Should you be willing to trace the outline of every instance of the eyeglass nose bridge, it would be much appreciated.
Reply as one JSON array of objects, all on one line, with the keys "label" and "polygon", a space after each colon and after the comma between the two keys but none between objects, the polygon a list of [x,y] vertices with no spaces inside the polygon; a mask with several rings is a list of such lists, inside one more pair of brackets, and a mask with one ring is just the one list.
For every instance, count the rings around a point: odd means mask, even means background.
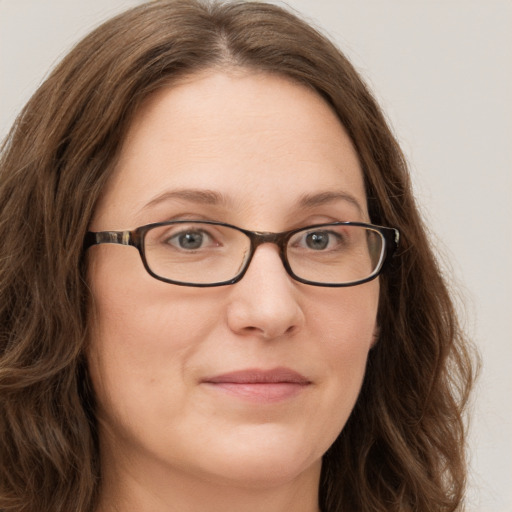
[{"label": "eyeglass nose bridge", "polygon": [[245,231],[251,240],[252,249],[254,251],[261,245],[268,243],[277,245],[283,253],[286,246],[287,242],[290,237],[290,232],[278,233],[267,232],[249,231]]},{"label": "eyeglass nose bridge", "polygon": [[288,241],[294,232],[287,232],[277,233],[242,230],[249,237],[251,245],[250,253],[248,258],[241,273],[238,277],[237,281],[241,279],[246,273],[256,251],[259,246],[266,244],[272,244],[277,246],[279,250],[279,255],[285,269],[290,276],[295,279],[295,275],[292,270],[288,261],[286,252],[286,248]]}]

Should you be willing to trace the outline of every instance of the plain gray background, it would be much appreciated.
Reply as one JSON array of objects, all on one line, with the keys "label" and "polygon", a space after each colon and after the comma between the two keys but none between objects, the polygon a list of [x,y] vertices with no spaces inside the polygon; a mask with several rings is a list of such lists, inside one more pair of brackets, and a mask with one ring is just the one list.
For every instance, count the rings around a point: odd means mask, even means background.
[{"label": "plain gray background", "polygon": [[[473,406],[471,446],[472,471],[468,501],[468,511],[512,512],[512,339],[510,326],[512,313],[512,209],[510,201],[512,182],[512,0],[290,0],[288,4],[301,12],[337,42],[367,80],[383,106],[409,160],[417,197],[434,234],[434,240],[444,266],[464,298],[466,324],[479,346],[483,359],[483,368]],[[100,22],[116,12],[140,3],[132,0],[0,0],[0,138],[5,136],[17,113],[50,69],[74,43]]]}]

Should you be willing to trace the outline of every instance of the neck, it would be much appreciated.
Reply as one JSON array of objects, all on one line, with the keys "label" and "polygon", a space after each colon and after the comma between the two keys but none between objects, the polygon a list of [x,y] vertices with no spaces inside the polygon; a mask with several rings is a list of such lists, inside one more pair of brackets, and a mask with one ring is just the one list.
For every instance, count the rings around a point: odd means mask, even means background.
[{"label": "neck", "polygon": [[311,488],[310,475],[300,475],[293,480],[275,485],[257,485],[253,486],[236,483],[208,481],[170,473],[164,482],[154,475],[138,476],[128,473],[114,483],[107,479],[103,485],[97,512],[196,512],[200,510],[208,510],[208,512],[271,512],[319,512],[317,487],[318,479],[315,488]]},{"label": "neck", "polygon": [[293,477],[276,482],[241,482],[224,478],[206,478],[199,475],[192,475],[170,468],[145,468],[142,464],[104,465],[99,503],[96,512],[196,512],[200,510],[211,512],[286,512],[319,512],[318,501],[318,489],[320,474],[320,463]]}]

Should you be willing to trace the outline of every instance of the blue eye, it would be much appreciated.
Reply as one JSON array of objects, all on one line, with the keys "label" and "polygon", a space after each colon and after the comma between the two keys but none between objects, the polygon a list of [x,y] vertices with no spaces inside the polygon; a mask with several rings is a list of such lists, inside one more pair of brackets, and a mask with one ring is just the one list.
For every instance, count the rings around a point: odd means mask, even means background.
[{"label": "blue eye", "polygon": [[176,234],[166,240],[166,243],[183,250],[197,250],[203,248],[208,245],[212,245],[212,240],[210,236],[203,231],[197,230],[187,230]]},{"label": "blue eye", "polygon": [[308,233],[305,238],[305,243],[308,248],[315,250],[322,250],[328,247],[329,243],[329,233],[325,232],[314,232],[312,233]]},{"label": "blue eye", "polygon": [[297,247],[314,251],[319,251],[332,250],[340,247],[343,242],[343,238],[340,234],[330,230],[313,230],[302,233],[299,239],[295,241],[293,245]]}]

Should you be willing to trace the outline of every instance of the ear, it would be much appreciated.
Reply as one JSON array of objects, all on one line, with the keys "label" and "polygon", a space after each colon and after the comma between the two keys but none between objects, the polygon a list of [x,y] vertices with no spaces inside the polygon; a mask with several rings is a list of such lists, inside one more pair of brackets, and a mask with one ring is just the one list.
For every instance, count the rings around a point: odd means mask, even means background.
[{"label": "ear", "polygon": [[374,331],[372,335],[372,339],[371,343],[370,348],[374,348],[378,341],[380,336],[380,327],[376,324]]}]

